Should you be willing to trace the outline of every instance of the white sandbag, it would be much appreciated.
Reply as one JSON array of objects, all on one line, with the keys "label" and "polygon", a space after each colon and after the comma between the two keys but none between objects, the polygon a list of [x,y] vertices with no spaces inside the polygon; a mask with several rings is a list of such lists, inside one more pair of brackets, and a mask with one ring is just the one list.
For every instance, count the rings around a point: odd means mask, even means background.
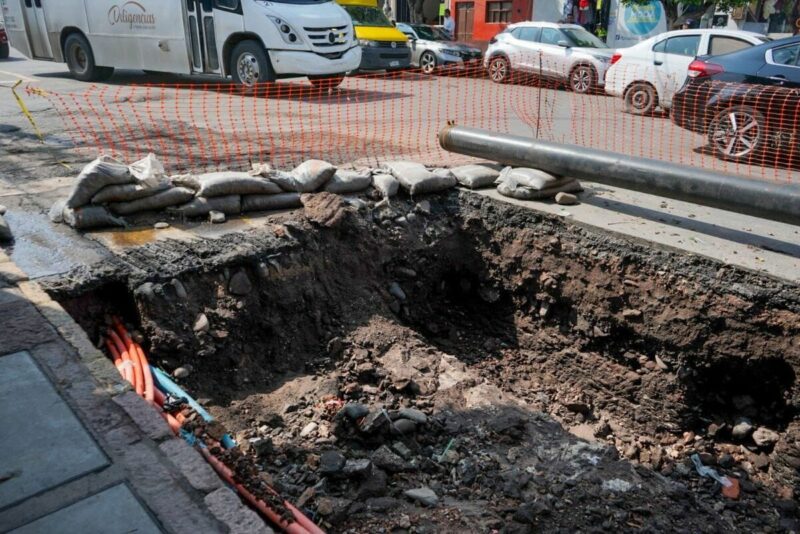
[{"label": "white sandbag", "polygon": [[373,178],[373,187],[382,194],[383,198],[389,198],[394,196],[398,193],[400,185],[399,181],[395,177],[390,174],[376,174]]},{"label": "white sandbag", "polygon": [[195,197],[195,192],[191,189],[180,187],[173,187],[147,197],[127,202],[112,203],[108,206],[114,213],[124,215],[157,210],[186,203]]},{"label": "white sandbag", "polygon": [[117,226],[126,227],[125,221],[112,215],[105,207],[97,206],[86,206],[86,207],[74,209],[67,207],[63,211],[63,219],[67,224],[76,229],[88,229]]},{"label": "white sandbag", "polygon": [[414,162],[402,161],[385,163],[385,166],[400,183],[400,185],[412,195],[430,193],[441,191],[454,187],[457,182],[456,178],[446,169],[439,170],[435,173],[429,171],[421,164]]},{"label": "white sandbag", "polygon": [[308,160],[297,167],[290,173],[275,171],[269,177],[285,191],[305,193],[316,191],[328,182],[337,170],[335,166],[320,160]]},{"label": "white sandbag", "polygon": [[131,174],[139,183],[148,187],[155,188],[165,182],[165,171],[162,163],[156,157],[153,153],[149,153],[146,157],[133,163],[129,167]]},{"label": "white sandbag", "polygon": [[572,181],[572,179],[559,176],[537,169],[521,167],[516,168],[506,167],[501,172],[495,183],[498,184],[509,181],[515,184],[536,190],[540,190],[557,186]]},{"label": "white sandbag", "polygon": [[[517,173],[507,173],[497,189],[501,195],[522,200],[529,200],[550,198],[561,192],[574,193],[582,191],[582,187],[576,180],[569,178],[558,178],[534,169],[524,169],[525,172]],[[532,173],[526,171],[537,171]]]},{"label": "white sandbag", "polygon": [[92,197],[91,203],[97,205],[105,204],[115,202],[125,202],[147,197],[169,188],[169,184],[165,182],[160,182],[154,186],[150,186],[144,183],[137,183],[114,185],[106,186]]},{"label": "white sandbag", "polygon": [[198,197],[183,205],[167,208],[167,213],[177,214],[186,217],[198,217],[208,215],[211,211],[220,212],[229,215],[241,213],[241,196],[237,195],[227,195],[229,196],[211,197],[213,198]]},{"label": "white sandbag", "polygon": [[371,172],[369,170],[361,171],[338,170],[325,186],[324,190],[331,193],[342,194],[354,193],[362,191],[368,188],[372,182]]},{"label": "white sandbag", "polygon": [[491,186],[500,175],[500,166],[495,164],[471,164],[453,168],[450,170],[456,178],[459,184],[470,189],[476,189]]},{"label": "white sandbag", "polygon": [[195,190],[198,197],[208,198],[221,196],[253,194],[274,194],[281,193],[282,189],[275,183],[266,178],[251,175],[245,172],[215,172],[192,176],[181,177],[176,181],[184,186]]},{"label": "white sandbag", "polygon": [[106,186],[131,183],[135,180],[130,171],[128,166],[123,163],[108,156],[103,155],[85,166],[77,178],[76,183],[66,202],[67,208],[76,208],[89,204],[93,196]]},{"label": "white sandbag", "polygon": [[301,208],[302,204],[299,193],[283,193],[275,195],[247,195],[242,197],[242,212],[257,211],[265,211],[283,209]]}]

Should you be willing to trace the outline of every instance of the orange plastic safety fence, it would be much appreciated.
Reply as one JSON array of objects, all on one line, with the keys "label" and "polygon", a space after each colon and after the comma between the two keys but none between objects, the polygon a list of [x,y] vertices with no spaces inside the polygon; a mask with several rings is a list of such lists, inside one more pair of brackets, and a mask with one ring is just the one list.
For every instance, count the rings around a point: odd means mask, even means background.
[{"label": "orange plastic safety fence", "polygon": [[441,68],[432,76],[413,71],[359,75],[340,79],[310,81],[299,79],[246,88],[229,83],[210,83],[189,78],[179,83],[144,83],[136,85],[93,85],[78,93],[46,93],[62,118],[66,135],[89,157],[104,151],[131,162],[153,151],[171,172],[245,168],[255,162],[269,162],[278,167],[288,167],[308,158],[324,159],[340,165],[376,165],[392,159],[411,159],[432,165],[454,165],[471,159],[441,150],[436,134],[449,123],[611,151],[627,156],[646,157],[772,181],[800,183],[800,91],[778,87],[694,80],[684,86],[685,76],[661,80],[635,67],[612,69],[608,75],[592,67],[587,86],[576,82],[562,63],[545,61],[542,57],[505,58],[505,71],[485,67],[481,62],[460,68]]}]

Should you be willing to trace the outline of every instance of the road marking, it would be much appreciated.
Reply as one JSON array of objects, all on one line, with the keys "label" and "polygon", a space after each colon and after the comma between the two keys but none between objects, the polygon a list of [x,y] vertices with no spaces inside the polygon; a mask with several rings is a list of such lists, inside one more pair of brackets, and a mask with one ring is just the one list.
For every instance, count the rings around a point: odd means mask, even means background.
[{"label": "road marking", "polygon": [[21,80],[25,82],[36,82],[37,80],[33,78],[27,77],[23,75],[10,72],[2,70],[0,70],[0,74],[14,77]]}]

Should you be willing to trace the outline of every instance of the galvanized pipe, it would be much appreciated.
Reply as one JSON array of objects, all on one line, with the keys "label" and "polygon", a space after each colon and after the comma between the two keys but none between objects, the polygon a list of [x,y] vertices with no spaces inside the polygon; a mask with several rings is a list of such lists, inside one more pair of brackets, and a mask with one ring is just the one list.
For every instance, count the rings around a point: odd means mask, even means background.
[{"label": "galvanized pipe", "polygon": [[797,185],[779,184],[660,161],[635,157],[584,147],[536,140],[525,137],[503,134],[475,128],[448,126],[439,133],[440,146],[448,151],[500,162],[508,165],[534,167],[551,173],[623,188],[788,223],[800,226],[800,189]]}]

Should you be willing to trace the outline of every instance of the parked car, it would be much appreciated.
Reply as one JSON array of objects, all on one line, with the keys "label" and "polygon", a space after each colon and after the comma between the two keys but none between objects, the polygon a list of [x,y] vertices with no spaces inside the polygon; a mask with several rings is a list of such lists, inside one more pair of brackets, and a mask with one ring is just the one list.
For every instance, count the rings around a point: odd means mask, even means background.
[{"label": "parked car", "polygon": [[411,65],[420,68],[423,73],[431,75],[438,67],[455,66],[463,67],[474,63],[480,65],[482,53],[480,49],[454,40],[451,36],[441,29],[430,25],[398,23],[397,28],[409,38],[411,50]]},{"label": "parked car", "polygon": [[708,135],[708,139],[716,154],[725,159],[739,161],[769,156],[792,157],[800,164],[800,41],[800,37],[791,37],[720,56],[699,58],[688,65],[689,77],[685,84],[673,97],[672,121],[682,128]]},{"label": "parked car", "polygon": [[561,82],[566,82],[572,90],[578,93],[589,93],[604,84],[605,74],[613,53],[604,42],[578,25],[541,22],[523,22],[510,25],[502,32],[491,39],[485,55],[484,65],[493,81],[500,83],[508,81],[514,72],[526,73]]},{"label": "parked car", "polygon": [[672,31],[658,35],[628,48],[618,49],[612,58],[606,77],[605,89],[608,94],[623,98],[626,111],[636,114],[650,114],[659,106],[666,111],[671,108],[673,95],[685,82],[689,65],[696,56],[719,55],[761,44],[769,40],[766,36],[750,32],[714,29]]},{"label": "parked car", "polygon": [[7,59],[10,54],[10,47],[8,38],[7,33],[4,26],[0,22],[0,59]]}]

